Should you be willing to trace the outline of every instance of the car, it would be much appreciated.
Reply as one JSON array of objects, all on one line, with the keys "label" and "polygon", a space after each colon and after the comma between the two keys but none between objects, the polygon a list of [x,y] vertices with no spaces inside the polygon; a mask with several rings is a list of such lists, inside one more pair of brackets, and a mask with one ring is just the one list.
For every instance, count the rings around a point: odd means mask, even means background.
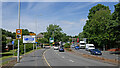
[{"label": "car", "polygon": [[102,55],[102,52],[100,50],[96,49],[91,49],[90,52],[92,55]]},{"label": "car", "polygon": [[60,48],[58,46],[54,46],[54,50],[58,50]]},{"label": "car", "polygon": [[71,48],[74,48],[76,46],[73,44],[72,43]]},{"label": "car", "polygon": [[75,46],[76,51],[77,50],[81,48],[79,46]]},{"label": "car", "polygon": [[62,47],[60,47],[59,50],[59,52],[64,52],[64,48]]},{"label": "car", "polygon": [[49,45],[46,45],[42,46],[46,49],[48,49],[52,47]]}]

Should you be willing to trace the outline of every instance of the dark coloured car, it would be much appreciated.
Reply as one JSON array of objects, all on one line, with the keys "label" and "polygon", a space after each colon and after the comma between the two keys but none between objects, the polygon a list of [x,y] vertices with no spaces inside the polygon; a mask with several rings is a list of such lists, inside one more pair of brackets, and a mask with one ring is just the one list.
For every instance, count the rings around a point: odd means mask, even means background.
[{"label": "dark coloured car", "polygon": [[62,47],[60,47],[59,50],[59,52],[64,52],[64,48]]},{"label": "dark coloured car", "polygon": [[81,48],[79,46],[75,46],[76,51],[77,50]]},{"label": "dark coloured car", "polygon": [[91,49],[90,52],[92,55],[102,55],[102,52],[100,50],[96,49]]}]

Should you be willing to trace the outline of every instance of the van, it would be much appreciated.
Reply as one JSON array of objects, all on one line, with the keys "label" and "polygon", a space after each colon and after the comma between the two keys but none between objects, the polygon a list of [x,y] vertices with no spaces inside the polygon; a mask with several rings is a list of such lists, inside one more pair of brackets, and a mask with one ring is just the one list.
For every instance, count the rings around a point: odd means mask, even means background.
[{"label": "van", "polygon": [[80,49],[85,49],[86,43],[85,41],[80,41]]},{"label": "van", "polygon": [[84,48],[88,51],[92,49],[96,49],[95,48],[94,44],[86,44],[86,48]]}]

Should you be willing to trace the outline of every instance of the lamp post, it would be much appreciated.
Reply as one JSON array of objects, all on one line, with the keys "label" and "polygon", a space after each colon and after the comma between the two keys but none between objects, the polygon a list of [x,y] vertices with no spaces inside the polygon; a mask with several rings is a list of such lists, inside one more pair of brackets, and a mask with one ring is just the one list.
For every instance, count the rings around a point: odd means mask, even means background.
[{"label": "lamp post", "polygon": [[[36,40],[37,40],[37,19],[39,16],[43,16],[41,15],[35,15],[37,16],[35,20],[36,20],[35,23],[36,21]],[[37,48],[37,41],[36,42],[36,50]]]},{"label": "lamp post", "polygon": [[[18,44],[17,57],[17,62],[19,63],[20,62],[20,58],[19,49],[19,42],[20,40],[18,38]],[[19,0],[19,4],[18,13],[18,18],[19,28],[20,30],[20,0]]]}]

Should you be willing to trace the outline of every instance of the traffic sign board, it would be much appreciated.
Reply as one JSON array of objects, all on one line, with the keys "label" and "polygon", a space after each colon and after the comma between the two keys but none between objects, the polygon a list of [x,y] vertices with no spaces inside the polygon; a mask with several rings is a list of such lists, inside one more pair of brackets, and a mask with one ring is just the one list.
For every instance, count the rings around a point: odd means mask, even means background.
[{"label": "traffic sign board", "polygon": [[23,37],[23,43],[35,43],[35,36],[26,35],[24,36]]},{"label": "traffic sign board", "polygon": [[14,41],[12,41],[12,44],[14,44]]},{"label": "traffic sign board", "polygon": [[22,29],[16,29],[16,34],[22,34]]},{"label": "traffic sign board", "polygon": [[16,39],[22,39],[22,29],[16,29]]}]

